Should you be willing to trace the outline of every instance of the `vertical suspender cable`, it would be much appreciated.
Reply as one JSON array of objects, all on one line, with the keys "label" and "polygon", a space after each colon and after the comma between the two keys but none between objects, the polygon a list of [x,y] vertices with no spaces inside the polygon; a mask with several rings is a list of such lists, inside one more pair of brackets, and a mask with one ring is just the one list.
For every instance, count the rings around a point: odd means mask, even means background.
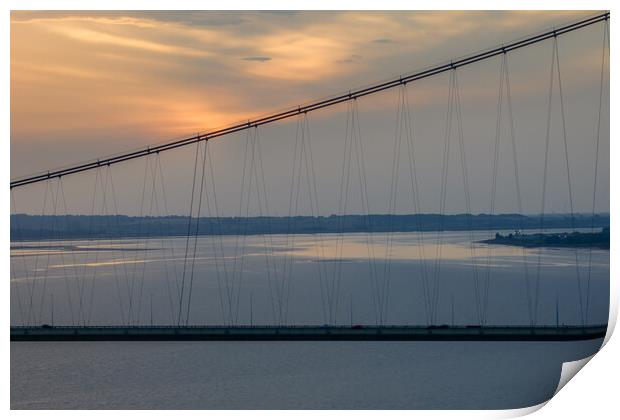
[{"label": "vertical suspender cable", "polygon": [[39,311],[39,323],[42,324],[43,308],[45,299],[45,295],[47,290],[47,281],[49,276],[50,266],[50,261],[52,253],[52,243],[56,228],[56,221],[58,190],[58,185],[56,189],[56,193],[54,193],[53,186],[50,185],[50,192],[52,196],[52,203],[51,226],[51,231],[48,236],[48,240],[47,259],[42,284],[42,290]]},{"label": "vertical suspender cable", "polygon": [[[152,188],[154,201],[155,213],[158,217],[159,238],[161,246],[161,250],[162,260],[164,264],[164,272],[166,288],[170,310],[171,322],[174,323],[174,306],[171,286],[170,283],[172,275],[169,272],[167,246],[165,239],[169,232],[169,230],[165,232],[163,228],[164,221],[168,220],[167,212],[160,208],[158,196],[159,178],[161,162],[159,153],[157,153],[154,158],[154,162],[151,166],[151,175],[153,179],[153,184]],[[174,263],[174,258],[172,257],[172,263]],[[173,267],[172,272],[176,274]],[[162,186],[162,196],[163,194],[163,183]],[[152,292],[151,295],[151,305],[152,303]],[[155,219],[152,220],[155,224]]]},{"label": "vertical suspender cable", "polygon": [[250,141],[249,132],[247,132],[245,138],[245,144],[243,158],[242,177],[241,182],[239,202],[239,207],[237,220],[237,235],[235,235],[235,243],[234,247],[235,251],[235,256],[233,261],[232,276],[232,281],[229,287],[227,287],[228,313],[228,323],[232,324],[234,320],[234,316],[233,312],[234,308],[235,283],[240,283],[242,274],[242,269],[239,269],[241,259],[239,253],[239,238],[245,236],[245,225],[247,222],[244,218],[243,208],[248,156],[248,149]]},{"label": "vertical suspender cable", "polygon": [[[11,221],[11,242],[21,240],[21,236],[19,227],[17,207],[14,191],[10,189],[12,214]],[[20,291],[20,285],[15,276],[14,270],[12,273],[12,277],[18,301],[18,307],[20,315],[21,324],[25,325],[24,305]],[[23,262],[23,275],[25,280],[27,281],[29,276],[26,261],[26,257],[23,253],[21,259]],[[11,268],[13,271],[13,260],[11,257]],[[13,236],[13,231],[16,234]]]},{"label": "vertical suspender cable", "polygon": [[437,236],[436,253],[434,272],[434,279],[431,302],[431,325],[435,325],[436,321],[440,289],[440,272],[442,255],[443,235],[444,217],[446,196],[447,184],[447,179],[450,150],[451,124],[453,111],[453,107],[454,69],[449,73],[448,105],[444,138],[444,147],[443,156],[442,175],[440,197],[439,221],[437,229]]},{"label": "vertical suspender cable", "polygon": [[[596,200],[597,184],[599,160],[600,133],[601,127],[601,122],[602,106],[606,60],[605,59],[608,31],[608,21],[605,21],[603,32],[603,40],[601,66],[599,96],[598,104],[597,121],[595,139],[595,162],[592,199],[591,226],[591,231],[593,234],[594,228],[594,222],[596,207]],[[590,287],[591,277],[593,238],[589,248],[586,290],[585,319],[585,324],[588,323],[589,316],[590,294]]]},{"label": "vertical suspender cable", "polygon": [[[162,192],[163,208],[166,220],[166,226],[168,231],[171,231],[171,226],[169,220],[170,213],[168,208],[165,184],[163,170],[160,157],[158,157],[157,164],[159,175],[160,184]],[[174,242],[171,238],[169,242],[170,247],[170,251],[172,262],[172,271],[174,274],[175,286],[176,294],[176,298],[179,299],[180,295],[180,287],[177,269],[177,265],[176,258],[174,250]],[[171,303],[171,324],[174,324],[175,316],[175,307],[174,303]]]},{"label": "vertical suspender cable", "polygon": [[479,292],[480,289],[476,253],[475,242],[473,234],[471,199],[467,162],[465,151],[464,137],[459,86],[457,74],[455,69],[454,80],[455,101],[459,147],[463,184],[465,194],[466,212],[466,217],[468,229],[470,252],[472,264],[472,270],[475,293],[476,308],[479,315],[479,322],[481,326],[484,322],[482,315],[482,311]]},{"label": "vertical suspender cable", "polygon": [[[554,38],[552,48],[552,58],[548,96],[548,106],[546,128],[544,161],[543,180],[541,201],[540,224],[540,232],[542,235],[544,227],[545,205],[547,183],[548,171],[548,160],[550,137],[552,103],[554,79],[555,65],[555,46],[558,38]],[[531,325],[536,325],[537,321],[538,304],[540,281],[540,275],[542,260],[542,250],[539,250],[538,255],[538,262],[536,272],[535,288],[531,321]]]},{"label": "vertical suspender cable", "polygon": [[[382,325],[384,320],[381,311],[381,304],[384,297],[379,295],[380,292],[378,286],[378,276],[376,266],[376,260],[373,241],[373,230],[370,217],[370,208],[367,187],[367,183],[365,163],[361,126],[359,120],[358,100],[354,100],[353,104],[354,118],[354,131],[355,139],[354,145],[358,144],[355,151],[358,170],[358,175],[360,179],[360,190],[362,202],[362,207],[366,220],[366,238],[369,256],[368,260],[371,274],[371,279],[379,292],[378,295],[379,325]],[[339,302],[337,298],[336,304]]]},{"label": "vertical suspender cable", "polygon": [[411,186],[411,194],[413,205],[413,209],[416,216],[416,223],[418,232],[416,236],[418,244],[418,251],[420,262],[420,273],[422,280],[422,284],[427,322],[430,326],[431,321],[430,316],[430,288],[424,244],[424,234],[421,222],[421,210],[419,192],[420,191],[418,181],[416,170],[417,165],[415,160],[414,133],[413,125],[408,98],[408,94],[406,84],[403,92],[404,98],[405,120],[405,125],[407,142],[410,180]]},{"label": "vertical suspender cable", "polygon": [[[207,212],[210,219],[212,241],[211,239],[213,253],[216,269],[216,276],[218,291],[218,298],[223,322],[224,324],[226,315],[224,305],[223,285],[220,264],[218,256],[218,250],[222,259],[221,263],[223,268],[224,283],[228,284],[228,276],[223,248],[223,244],[221,224],[215,186],[213,163],[211,155],[211,149],[210,144],[207,140],[205,147],[208,161],[210,182],[213,200],[207,200]],[[210,208],[213,201],[213,210]],[[216,243],[219,242],[219,249]],[[207,190],[207,196],[209,195]]]},{"label": "vertical suspender cable", "polygon": [[[142,307],[144,292],[144,287],[146,271],[146,267],[149,253],[151,234],[152,236],[152,226],[155,222],[153,218],[153,208],[156,197],[155,190],[155,178],[153,174],[153,169],[155,156],[148,156],[145,174],[145,186],[148,192],[150,184],[150,196],[148,209],[142,217],[147,220],[145,228],[143,243],[142,266],[137,307],[137,320],[139,323],[142,316]],[[149,180],[149,175],[153,179]],[[147,193],[145,190],[145,196]]]},{"label": "vertical suspender cable", "polygon": [[[108,201],[115,201],[108,198],[108,184],[110,184],[111,174],[111,167],[107,166],[107,172],[104,168],[105,178],[105,183],[102,175],[100,179],[102,183],[102,208],[101,215],[105,218],[110,249],[113,250],[114,245],[112,227],[110,219],[112,218],[111,211]],[[130,324],[131,320],[128,314],[125,319],[125,313],[117,266],[116,261],[111,261],[114,273],[114,277],[119,303],[119,307],[121,319],[121,323]],[[90,317],[93,309],[94,293],[95,284],[93,280],[89,308],[88,322],[90,321]]]},{"label": "vertical suspender cable", "polygon": [[339,230],[336,242],[336,249],[334,263],[334,275],[329,288],[328,298],[329,314],[329,319],[330,323],[335,323],[336,315],[334,311],[334,305],[336,285],[340,282],[342,274],[342,262],[344,242],[345,215],[347,207],[349,190],[352,142],[351,140],[353,128],[352,117],[353,117],[352,102],[347,103],[346,123],[342,170],[340,183],[339,194],[338,212],[337,215],[339,223]]},{"label": "vertical suspender cable", "polygon": [[[516,134],[514,126],[514,120],[511,95],[508,59],[508,55],[504,54],[504,63],[506,94],[506,100],[509,122],[510,137],[515,183],[517,207],[517,211],[519,215],[523,215],[523,210],[521,192],[518,159],[516,144]],[[526,296],[528,307],[528,314],[530,325],[533,324],[532,314],[531,289],[527,253],[525,247],[521,247],[523,266],[524,282],[526,290]],[[523,232],[523,218],[519,216],[519,230]]]},{"label": "vertical suspender cable", "polygon": [[[497,187],[497,176],[499,160],[499,154],[501,133],[502,113],[504,87],[505,69],[506,55],[502,55],[501,59],[499,89],[496,116],[496,125],[493,149],[493,155],[492,180],[490,202],[488,221],[489,237],[492,233],[493,225],[493,218],[495,211],[495,202]],[[485,325],[486,321],[486,316],[488,297],[488,291],[491,274],[491,263],[493,246],[488,246],[487,259],[486,275],[483,286],[482,307],[482,320],[481,325]]]},{"label": "vertical suspender cable", "polygon": [[[564,100],[559,57],[558,44],[556,38],[555,47],[555,55],[557,67],[558,85],[560,104],[562,127],[563,141],[567,178],[569,198],[571,222],[571,227],[573,231],[575,230],[574,211],[574,205],[570,167],[568,148],[566,125]],[[574,255],[576,275],[576,279],[580,312],[582,325],[585,324],[583,296],[580,272],[580,267],[577,248],[575,248]]]},{"label": "vertical suspender cable", "polygon": [[397,90],[398,95],[395,136],[393,152],[390,191],[388,205],[388,230],[385,251],[385,255],[383,275],[383,284],[381,288],[383,307],[381,308],[382,320],[387,316],[388,305],[389,287],[391,275],[391,253],[393,248],[394,232],[394,213],[396,212],[398,183],[401,147],[405,121],[405,106],[404,102],[405,90],[405,85]]},{"label": "vertical suspender cable", "polygon": [[191,194],[190,205],[188,217],[188,225],[187,230],[185,251],[180,295],[179,298],[179,310],[178,314],[177,325],[181,326],[181,321],[183,305],[184,295],[185,281],[187,266],[187,261],[189,249],[189,244],[190,238],[192,217],[194,204],[194,198],[197,166],[198,162],[198,158],[200,143],[197,143],[196,147],[194,168],[193,173],[192,187]]},{"label": "vertical suspender cable", "polygon": [[[325,301],[326,297],[325,295],[328,275],[325,271],[326,266],[320,262],[325,258],[324,241],[321,231],[319,222],[320,214],[317,183],[312,150],[312,146],[309,122],[306,113],[303,118],[305,129],[302,133],[305,133],[304,139],[307,144],[306,163],[306,177],[308,182],[308,186],[312,216],[315,221],[315,227],[317,231],[315,235],[318,239],[318,244],[315,240],[315,246],[317,249],[317,257],[319,264],[317,264],[317,269],[319,277],[319,281],[321,292],[321,300],[324,317],[326,313]],[[312,203],[314,195],[314,206]]]},{"label": "vertical suspender cable", "polygon": [[110,187],[110,191],[112,207],[115,216],[114,218],[117,231],[119,236],[118,243],[120,249],[121,257],[124,261],[122,265],[125,279],[125,288],[128,299],[130,295],[130,286],[129,273],[127,265],[129,265],[124,262],[127,260],[122,239],[120,237],[121,228],[119,219],[120,217],[118,206],[117,195],[113,177],[113,173],[110,166],[108,166],[108,175]]},{"label": "vertical suspender cable", "polygon": [[[68,250],[72,258],[72,266],[76,281],[78,280],[75,256],[75,251],[73,245],[73,241],[65,239],[63,248],[60,253],[61,263],[65,280],[65,284],[67,295],[67,299],[70,313],[71,325],[75,326],[75,317],[69,277],[66,266],[67,266],[64,257],[65,250]],[[57,194],[61,196],[64,209],[65,230],[69,231],[68,211],[64,191],[64,187],[62,181],[62,177],[59,177],[58,181],[59,185]],[[58,240],[62,240],[59,234]]]},{"label": "vertical suspender cable", "polygon": [[[265,254],[265,259],[268,283],[278,282],[278,275],[273,258],[275,251],[268,200],[265,175],[260,143],[260,133],[258,127],[254,128],[254,139],[253,143],[254,153],[257,163],[254,167],[254,173],[256,190],[259,212],[259,217],[265,221],[267,226],[267,235],[262,234],[264,247],[270,251]],[[290,286],[291,282],[288,282],[286,292],[283,297],[283,316],[285,324],[288,316],[288,295],[290,292]],[[240,298],[238,294],[237,298],[238,302]]]},{"label": "vertical suspender cable", "polygon": [[195,230],[193,252],[190,275],[188,294],[187,308],[186,315],[185,324],[188,325],[189,321],[194,275],[197,247],[197,243],[199,232],[201,216],[201,211],[203,198],[204,180],[205,175],[206,153],[206,140],[203,149],[203,155],[199,195],[198,206],[196,217],[196,225]]},{"label": "vertical suspender cable", "polygon": [[[84,300],[88,285],[87,274],[87,268],[89,264],[83,264],[80,276],[77,281],[77,284],[79,296],[78,315],[79,315],[78,322],[80,324],[86,324],[87,316]],[[86,249],[88,250],[92,242],[91,240],[93,232],[93,225],[95,217],[95,207],[97,191],[99,187],[100,168],[97,168],[95,172],[94,182],[90,210],[90,215],[88,223],[88,232],[86,244]],[[86,256],[87,261],[89,261],[88,255],[91,253],[87,251]],[[96,258],[99,254],[95,252],[94,254]],[[96,271],[96,264],[92,269]]]},{"label": "vertical suspender cable", "polygon": [[[30,327],[32,319],[33,304],[34,294],[36,283],[38,271],[38,265],[39,253],[37,252],[34,259],[34,268],[33,277],[29,289],[29,296],[28,313],[26,325]],[[43,201],[43,205],[40,218],[39,234],[39,238],[37,247],[39,248],[41,245],[41,239],[43,231],[45,213],[46,209],[48,193],[50,185],[49,179],[45,184],[45,189]]]},{"label": "vertical suspender cable", "polygon": [[[138,230],[136,239],[139,245],[142,233],[144,222],[144,203],[146,194],[148,173],[150,159],[147,157],[145,164],[142,188],[139,210],[138,217],[139,215],[138,224]],[[134,293],[136,293],[134,287],[137,280],[137,275],[139,263],[136,261],[133,272],[130,291],[129,302],[129,311],[128,318],[132,323],[132,318],[134,306]],[[138,255],[140,252],[140,246],[136,246],[135,253],[135,259],[138,260]],[[142,245],[143,249],[143,259],[145,259],[146,240],[144,240]],[[139,320],[140,313],[138,312],[136,320]],[[138,302],[138,311],[139,310],[139,306],[141,302]],[[137,292],[140,293],[140,286]],[[139,300],[142,298],[139,295]]]}]

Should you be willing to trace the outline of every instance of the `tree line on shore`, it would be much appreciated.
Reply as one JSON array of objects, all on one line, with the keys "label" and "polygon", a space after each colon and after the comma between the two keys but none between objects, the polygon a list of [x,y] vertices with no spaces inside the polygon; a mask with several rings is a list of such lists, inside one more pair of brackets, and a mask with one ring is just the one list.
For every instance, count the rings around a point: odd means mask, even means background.
[{"label": "tree line on shore", "polygon": [[11,241],[47,239],[78,239],[82,238],[101,239],[128,237],[186,236],[188,233],[202,235],[308,234],[321,233],[400,232],[433,231],[496,230],[539,229],[603,228],[609,226],[609,214],[584,215],[550,214],[542,218],[538,215],[503,214],[496,215],[480,214],[475,215],[461,214],[446,215],[434,214],[395,214],[308,216],[218,217],[204,217],[191,219],[187,216],[175,216],[79,215],[37,215],[17,214],[11,216]]}]

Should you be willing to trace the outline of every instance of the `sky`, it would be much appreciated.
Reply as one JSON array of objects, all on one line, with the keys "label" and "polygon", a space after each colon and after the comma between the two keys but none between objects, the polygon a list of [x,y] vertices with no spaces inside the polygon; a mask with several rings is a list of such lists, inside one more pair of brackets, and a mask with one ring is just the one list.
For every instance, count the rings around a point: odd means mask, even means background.
[{"label": "sky", "polygon": [[[434,12],[289,11],[275,12],[156,11],[148,12],[112,11],[56,12],[12,11],[11,20],[11,178],[180,138],[403,74],[594,14],[582,11]],[[574,211],[592,211],[594,152],[604,26],[596,25],[559,38],[559,44]],[[510,54],[510,76],[524,212],[535,213],[541,210],[541,185],[552,45],[550,41]],[[458,70],[467,164],[474,212],[488,212],[501,61],[499,57]],[[442,154],[448,100],[448,75],[442,75],[407,86],[415,126],[422,211],[438,212]],[[394,155],[398,92],[393,90],[358,101],[372,213],[386,212]],[[338,208],[338,184],[342,173],[347,105],[309,115],[321,214],[333,214]],[[297,121],[287,121],[259,130],[272,214],[287,214]],[[231,216],[238,212],[245,137],[244,133],[220,139],[212,146],[221,212]],[[188,148],[160,156],[169,213],[187,215],[196,149]],[[565,212],[570,210],[556,79],[550,139],[549,182],[545,211]],[[136,198],[152,165],[145,160],[113,169],[121,213],[142,214]],[[501,212],[516,212],[514,175],[509,146],[508,120],[501,120],[497,210]],[[609,142],[608,85],[605,81],[596,211],[609,211]],[[95,172],[63,179],[63,188],[70,197],[67,212],[89,214]],[[465,210],[457,141],[454,137],[449,163],[447,212],[458,213]],[[45,184],[15,190],[16,210],[40,214]],[[412,213],[406,160],[400,161],[397,212]],[[349,213],[361,210],[360,196],[351,200]],[[310,201],[302,199],[299,212],[308,214]]]}]

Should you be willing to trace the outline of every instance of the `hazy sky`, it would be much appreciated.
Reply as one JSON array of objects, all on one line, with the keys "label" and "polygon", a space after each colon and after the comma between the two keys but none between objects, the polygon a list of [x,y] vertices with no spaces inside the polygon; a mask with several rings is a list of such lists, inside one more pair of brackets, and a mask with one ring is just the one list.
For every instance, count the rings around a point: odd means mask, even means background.
[{"label": "hazy sky", "polygon": [[[11,17],[11,177],[18,176],[157,143],[245,119],[405,73],[584,17],[590,12],[161,12],[12,12]],[[559,38],[559,46],[575,211],[591,211],[596,117],[604,26],[599,24]],[[509,55],[510,76],[525,212],[539,212],[551,49],[551,40]],[[490,178],[499,84],[500,57],[458,71],[473,211],[489,211]],[[423,212],[437,212],[447,103],[448,75],[443,75],[407,86],[415,127]],[[358,101],[365,152],[371,212],[386,212],[394,147],[397,95],[395,90]],[[347,105],[309,115],[321,213],[333,214],[338,206],[337,187],[341,176]],[[287,214],[296,120],[259,130],[272,213]],[[245,134],[227,136],[213,145],[218,197],[223,214],[237,214]],[[161,155],[170,213],[187,213],[195,151],[194,147]],[[556,80],[551,135],[547,211],[569,211]],[[121,213],[138,214],[136,198],[144,181],[145,159],[113,169]],[[516,211],[514,177],[506,119],[502,123],[497,211]],[[608,86],[606,82],[603,109],[597,211],[609,210],[609,151]],[[95,172],[63,179],[70,213],[89,213]],[[447,212],[464,212],[457,138],[452,139]],[[19,211],[41,212],[43,184],[14,191]],[[405,158],[400,163],[398,212],[412,213]],[[353,198],[349,211],[359,210]],[[359,188],[352,180],[352,195]]]}]

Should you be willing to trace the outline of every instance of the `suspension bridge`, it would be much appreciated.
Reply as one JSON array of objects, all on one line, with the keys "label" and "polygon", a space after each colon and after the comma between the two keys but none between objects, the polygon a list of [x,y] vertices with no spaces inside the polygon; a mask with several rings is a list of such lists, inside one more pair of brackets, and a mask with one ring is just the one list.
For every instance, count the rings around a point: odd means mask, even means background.
[{"label": "suspension bridge", "polygon": [[[568,341],[601,338],[606,335],[607,323],[591,322],[591,284],[598,252],[593,244],[569,252],[574,272],[561,274],[576,289],[570,306],[577,321],[562,322],[559,293],[543,307],[540,281],[544,282],[546,251],[521,248],[509,255],[523,264],[518,282],[526,323],[490,323],[489,306],[494,248],[481,246],[479,232],[490,235],[500,228],[521,231],[535,227],[541,237],[548,228],[585,229],[607,228],[609,221],[596,213],[600,144],[609,38],[609,11],[554,29],[389,80],[243,122],[165,143],[11,180],[11,269],[12,341],[189,340],[396,340]],[[577,212],[568,141],[566,107],[558,44],[564,35],[600,26],[602,43],[593,139],[594,158],[590,191],[591,211],[587,218]],[[509,66],[512,54],[544,43],[551,47],[539,213],[529,217],[525,216]],[[476,198],[472,196],[471,169],[467,162],[460,72],[463,68],[494,60],[500,61],[494,134],[488,146],[492,152],[487,213],[475,216]],[[434,216],[422,212],[420,163],[408,90],[423,80],[441,76],[448,75],[448,101],[440,162],[438,213]],[[358,106],[362,99],[396,91],[396,120],[389,185],[380,187],[388,193],[386,213],[379,216],[371,212],[370,176],[364,151],[364,121]],[[320,161],[312,150],[311,115],[346,106],[344,147],[335,213],[329,217],[322,216],[317,181]],[[260,141],[266,127],[289,120],[295,122],[294,147],[289,162],[293,169],[279,174],[289,183],[287,216],[277,218],[269,196]],[[215,164],[231,164],[213,159],[212,145],[232,138],[237,133],[245,135],[239,172],[241,179],[237,214],[227,216],[222,213],[222,188],[218,199]],[[546,214],[551,152],[553,98],[559,97],[561,151],[568,194],[568,215],[562,219]],[[191,176],[185,185],[171,187],[188,191],[189,210],[187,216],[170,215],[163,160],[174,151],[190,151]],[[393,323],[396,276],[415,280],[420,287],[419,310],[424,323]],[[144,164],[140,191],[124,198],[138,205],[138,217],[123,216],[119,210],[118,176],[114,182],[114,168]],[[461,232],[464,240],[458,249],[464,252],[472,287],[451,290],[441,276],[462,276],[447,270],[444,261],[453,250],[445,237],[447,231]],[[517,217],[497,213],[502,132],[506,129]],[[459,165],[456,177],[463,187],[463,214],[446,215],[450,176],[450,158],[455,146]],[[400,247],[398,232],[413,232],[419,257],[415,273],[392,262]],[[296,276],[301,276],[300,257],[314,263],[303,275],[311,277],[315,290],[306,289],[291,309],[291,292]],[[90,215],[73,216],[65,193],[67,181],[75,183],[77,199],[88,196]],[[43,203],[40,215],[20,214],[17,195],[42,195]],[[345,294],[346,275],[367,279],[367,292],[355,308],[353,296],[360,289],[352,286]],[[398,182],[402,171],[408,175],[408,218],[397,214],[403,185]],[[291,311],[305,303],[318,318],[301,324],[292,320]],[[473,313],[470,320],[455,322],[455,297]],[[354,180],[359,184],[360,215],[350,215]],[[162,278],[161,294],[146,290],[145,283],[157,275]],[[351,246],[359,247],[366,256],[349,256]],[[310,216],[301,216],[301,200],[306,200]],[[259,292],[263,292],[262,317],[258,317]],[[209,287],[198,283],[206,276],[212,276]],[[99,310],[104,323],[93,321]],[[209,257],[203,257],[201,247],[209,248]],[[94,186],[82,189],[91,179],[94,174]],[[157,269],[147,270],[147,264],[157,263]],[[259,259],[265,262],[260,270],[255,267]],[[54,290],[49,284],[55,280],[60,286]],[[355,234],[353,244],[345,235]]]}]

